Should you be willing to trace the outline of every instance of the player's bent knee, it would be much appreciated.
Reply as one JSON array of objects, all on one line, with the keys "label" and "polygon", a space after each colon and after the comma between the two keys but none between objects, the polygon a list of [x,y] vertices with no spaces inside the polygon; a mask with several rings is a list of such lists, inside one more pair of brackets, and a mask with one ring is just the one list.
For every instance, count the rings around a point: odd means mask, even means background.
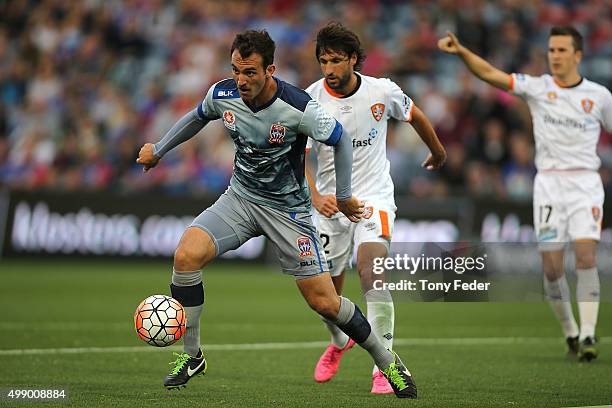
[{"label": "player's bent knee", "polygon": [[589,240],[577,240],[574,245],[576,262],[576,269],[588,269],[596,266],[597,241]]},{"label": "player's bent knee", "polygon": [[190,251],[180,247],[176,249],[174,256],[174,269],[177,271],[191,271],[195,270],[200,269],[199,264],[200,257]]},{"label": "player's bent knee", "polygon": [[590,255],[586,255],[578,256],[576,258],[576,268],[579,269],[587,269],[592,268],[596,266],[596,258],[595,254],[588,254]]},{"label": "player's bent knee", "polygon": [[377,279],[381,279],[382,275],[380,274],[374,274],[374,264],[376,259],[385,258],[388,254],[388,249],[384,244],[377,242],[366,242],[359,245],[357,260],[357,268],[363,288],[371,289],[374,281]]},{"label": "player's bent knee", "polygon": [[596,251],[594,250],[592,251],[576,251],[576,269],[587,269],[596,266]]},{"label": "player's bent knee", "polygon": [[548,280],[552,281],[556,280],[564,275],[564,258],[563,251],[541,251],[543,271]]},{"label": "player's bent knee", "polygon": [[215,247],[213,242],[206,232],[196,228],[189,228],[184,234],[174,254],[174,269],[177,271],[190,271],[199,270],[215,257]]},{"label": "player's bent knee", "polygon": [[564,275],[564,268],[560,266],[551,264],[547,265],[544,265],[543,270],[544,274],[550,282],[551,281],[556,280]]},{"label": "player's bent knee", "polygon": [[339,298],[333,298],[317,297],[317,298],[309,300],[309,304],[312,309],[322,316],[328,319],[336,319],[339,309]]}]

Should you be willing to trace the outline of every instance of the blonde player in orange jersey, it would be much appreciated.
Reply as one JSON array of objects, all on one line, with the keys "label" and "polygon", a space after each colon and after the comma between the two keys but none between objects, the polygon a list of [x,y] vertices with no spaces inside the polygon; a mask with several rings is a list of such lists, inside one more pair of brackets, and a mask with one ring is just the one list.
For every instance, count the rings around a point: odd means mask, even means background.
[{"label": "blonde player in orange jersey", "polygon": [[[596,263],[596,251],[601,232],[601,222],[603,214],[604,191],[598,171],[600,163],[596,150],[602,124],[608,131],[612,131],[612,95],[606,88],[581,76],[578,67],[583,55],[582,35],[574,28],[566,26],[551,28],[548,45],[548,61],[551,74],[537,77],[515,73],[510,75],[497,69],[462,45],[452,32],[438,41],[438,47],[443,51],[458,56],[470,71],[480,79],[498,88],[508,91],[525,99],[531,111],[536,149],[535,161],[537,172],[534,184],[533,207],[534,224],[543,263],[545,292],[564,333],[568,347],[568,357],[588,361],[597,357],[595,330],[599,306],[600,286]],[[564,272],[564,248],[569,241],[573,242],[576,259],[577,288],[576,295],[580,317],[580,329],[573,316],[568,285]]]}]

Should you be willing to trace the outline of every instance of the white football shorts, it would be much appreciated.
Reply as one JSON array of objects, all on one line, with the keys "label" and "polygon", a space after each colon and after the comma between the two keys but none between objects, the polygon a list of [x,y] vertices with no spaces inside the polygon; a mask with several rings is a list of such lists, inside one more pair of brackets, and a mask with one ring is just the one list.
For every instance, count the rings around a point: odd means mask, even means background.
[{"label": "white football shorts", "polygon": [[331,218],[326,217],[315,211],[314,222],[322,242],[331,276],[339,276],[345,268],[350,267],[354,248],[358,248],[361,243],[372,242],[378,242],[384,244],[389,252],[395,217],[396,206],[384,206],[366,202],[363,218],[357,223],[352,222],[342,214],[338,214]]},{"label": "white football shorts", "polygon": [[600,176],[597,172],[588,170],[571,170],[567,171],[548,171],[538,172],[535,178],[534,187],[533,216],[535,232],[541,251],[562,249],[565,243],[581,239],[587,239],[600,240],[603,215],[604,191]]}]

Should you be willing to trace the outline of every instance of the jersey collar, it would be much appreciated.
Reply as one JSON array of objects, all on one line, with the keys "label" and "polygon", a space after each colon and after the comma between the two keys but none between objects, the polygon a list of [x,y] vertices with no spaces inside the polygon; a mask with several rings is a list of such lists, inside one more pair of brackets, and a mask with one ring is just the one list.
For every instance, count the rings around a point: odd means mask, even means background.
[{"label": "jersey collar", "polygon": [[283,87],[284,87],[284,83],[273,76],[272,78],[273,78],[277,85],[277,89],[275,93],[271,99],[269,101],[262,105],[258,107],[253,107],[253,106],[242,99],[243,103],[254,113],[256,113],[267,108],[267,107],[271,106],[282,93]]},{"label": "jersey collar", "polygon": [[361,85],[362,81],[361,77],[356,71],[355,74],[357,78],[357,83],[353,91],[348,94],[344,95],[336,92],[331,88],[328,85],[325,79],[324,77],[323,79],[324,87],[327,92],[332,96],[337,98],[344,99],[349,97],[355,94],[359,89]]},{"label": "jersey collar", "polygon": [[564,85],[560,84],[553,76],[553,80],[554,82],[558,87],[566,89],[578,87],[583,81],[584,79],[584,77],[580,77],[580,80],[574,84],[570,85]]}]

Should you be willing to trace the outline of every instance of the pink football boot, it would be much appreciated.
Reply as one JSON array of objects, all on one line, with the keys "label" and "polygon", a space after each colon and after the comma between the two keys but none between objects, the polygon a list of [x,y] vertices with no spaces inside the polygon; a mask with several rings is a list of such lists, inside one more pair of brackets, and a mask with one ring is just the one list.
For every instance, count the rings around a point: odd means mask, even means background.
[{"label": "pink football boot", "polygon": [[320,358],[315,368],[314,379],[318,382],[328,382],[336,374],[342,354],[355,345],[355,342],[350,338],[347,345],[341,349],[332,344],[330,344]]},{"label": "pink football boot", "polygon": [[394,392],[391,386],[388,381],[378,369],[377,369],[372,377],[372,386],[371,393],[376,394],[393,394]]}]

